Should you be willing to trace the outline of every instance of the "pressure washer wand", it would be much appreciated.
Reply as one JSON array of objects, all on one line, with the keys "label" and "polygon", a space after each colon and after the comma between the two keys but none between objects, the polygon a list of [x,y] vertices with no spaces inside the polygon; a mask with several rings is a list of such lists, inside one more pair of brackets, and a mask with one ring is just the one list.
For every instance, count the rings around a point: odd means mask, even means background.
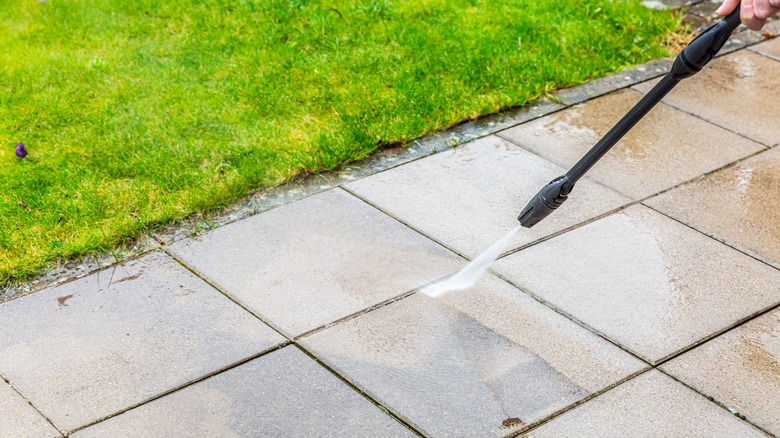
[{"label": "pressure washer wand", "polygon": [[738,7],[731,14],[707,29],[678,54],[670,71],[587,153],[565,174],[554,179],[540,190],[523,209],[518,218],[523,227],[530,228],[548,216],[566,200],[578,180],[621,139],[624,135],[682,80],[700,71],[721,49],[731,34],[740,25],[740,8]]}]

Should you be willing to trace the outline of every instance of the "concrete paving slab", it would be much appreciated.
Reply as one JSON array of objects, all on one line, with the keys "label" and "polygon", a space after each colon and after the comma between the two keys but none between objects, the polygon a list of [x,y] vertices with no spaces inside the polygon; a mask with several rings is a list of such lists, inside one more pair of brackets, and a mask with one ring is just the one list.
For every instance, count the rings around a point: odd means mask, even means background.
[{"label": "concrete paving slab", "polygon": [[518,286],[535,294],[626,348],[655,363],[749,316],[780,302],[780,272],[643,206],[635,206],[623,211],[504,258],[493,268]]},{"label": "concrete paving slab", "polygon": [[[745,50],[715,59],[697,74],[681,83],[664,98],[664,102],[768,146],[780,144],[780,125],[776,121],[775,115],[780,111],[780,102],[776,97],[778,86],[776,78],[780,76],[780,63],[768,58]],[[633,87],[645,93],[658,81],[650,81]]]},{"label": "concrete paving slab", "polygon": [[485,436],[509,434],[541,419],[647,367],[644,363],[584,329],[495,277],[489,274],[474,289],[446,294],[435,299],[422,294],[416,294],[302,339],[302,344],[339,373],[428,436]]},{"label": "concrete paving slab", "polygon": [[244,304],[291,336],[296,336],[411,290],[450,273],[463,265],[463,260],[445,249],[341,189],[337,189],[315,195],[205,234],[201,238],[180,241],[170,247],[171,251]]},{"label": "concrete paving slab", "polygon": [[568,412],[526,435],[529,438],[560,437],[699,437],[703,438],[768,437],[763,432],[741,420],[660,372],[651,370]]},{"label": "concrete paving slab", "polygon": [[750,50],[769,57],[774,59],[780,61],[780,38],[775,38],[771,40],[760,44],[750,47]]},{"label": "concrete paving slab", "polygon": [[[408,224],[459,252],[473,258],[518,224],[516,218],[524,206],[543,186],[566,170],[496,136],[490,136],[465,145],[349,184],[348,188]],[[532,229],[524,229],[513,242],[513,247],[529,243],[624,205],[630,200],[600,185],[584,180],[578,183],[575,193],[556,213]]]},{"label": "concrete paving slab", "polygon": [[[590,178],[638,200],[659,192],[716,169],[763,149],[763,146],[664,104],[659,104],[599,161],[588,173]],[[565,168],[570,168],[596,144],[641,98],[642,94],[632,90],[623,90],[516,127],[503,132],[499,135]]]},{"label": "concrete paving slab", "polygon": [[647,204],[707,234],[715,237],[780,267],[780,192],[780,149],[773,149],[757,156],[648,200]]},{"label": "concrete paving slab", "polygon": [[153,253],[141,258],[69,283],[0,305],[0,321],[4,322],[0,335],[0,371],[45,415],[61,430],[73,430],[266,350],[284,341],[283,337],[202,281],[164,254]]},{"label": "concrete paving slab", "polygon": [[731,411],[744,416],[749,421],[776,435],[780,435],[780,310],[775,310],[710,341],[663,365],[663,369],[704,394],[713,398],[727,407]]},{"label": "concrete paving slab", "polygon": [[0,420],[2,423],[0,426],[0,438],[22,438],[63,437],[60,433],[16,392],[4,381],[0,378]]},{"label": "concrete paving slab", "polygon": [[230,370],[76,433],[72,438],[193,437],[314,437],[414,437],[413,433],[352,389],[295,347],[288,346]]}]

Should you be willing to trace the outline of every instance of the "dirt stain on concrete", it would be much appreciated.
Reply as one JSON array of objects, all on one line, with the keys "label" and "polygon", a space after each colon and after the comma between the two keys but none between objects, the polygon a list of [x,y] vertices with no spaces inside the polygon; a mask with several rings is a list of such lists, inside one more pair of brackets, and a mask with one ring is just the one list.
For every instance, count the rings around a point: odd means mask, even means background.
[{"label": "dirt stain on concrete", "polygon": [[56,299],[59,305],[59,307],[66,307],[68,306],[66,302],[75,296],[75,294],[71,294],[59,297]]}]

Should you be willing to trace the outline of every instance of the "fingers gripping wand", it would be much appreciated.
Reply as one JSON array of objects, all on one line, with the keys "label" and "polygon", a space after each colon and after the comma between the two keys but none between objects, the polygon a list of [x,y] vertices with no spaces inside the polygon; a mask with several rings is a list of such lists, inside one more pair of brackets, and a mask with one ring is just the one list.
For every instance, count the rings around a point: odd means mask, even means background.
[{"label": "fingers gripping wand", "polygon": [[600,159],[643,117],[682,80],[700,71],[721,49],[731,34],[740,25],[740,8],[738,7],[731,14],[707,29],[690,43],[676,58],[670,71],[587,153],[565,174],[556,178],[541,189],[524,208],[518,218],[523,227],[530,228],[548,216],[567,199],[577,181]]}]

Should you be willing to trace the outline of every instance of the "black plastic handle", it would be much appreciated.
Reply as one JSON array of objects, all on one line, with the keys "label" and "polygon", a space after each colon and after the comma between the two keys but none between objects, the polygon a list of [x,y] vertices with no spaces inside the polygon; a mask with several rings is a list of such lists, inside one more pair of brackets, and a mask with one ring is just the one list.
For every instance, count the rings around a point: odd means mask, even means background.
[{"label": "black plastic handle", "polygon": [[694,39],[678,55],[670,71],[601,139],[564,175],[556,178],[540,190],[523,209],[518,217],[522,226],[530,228],[548,216],[565,201],[578,180],[600,159],[668,93],[683,79],[691,76],[701,70],[718,52],[726,42],[731,34],[740,25],[740,7],[738,6],[733,12],[707,29]]}]

